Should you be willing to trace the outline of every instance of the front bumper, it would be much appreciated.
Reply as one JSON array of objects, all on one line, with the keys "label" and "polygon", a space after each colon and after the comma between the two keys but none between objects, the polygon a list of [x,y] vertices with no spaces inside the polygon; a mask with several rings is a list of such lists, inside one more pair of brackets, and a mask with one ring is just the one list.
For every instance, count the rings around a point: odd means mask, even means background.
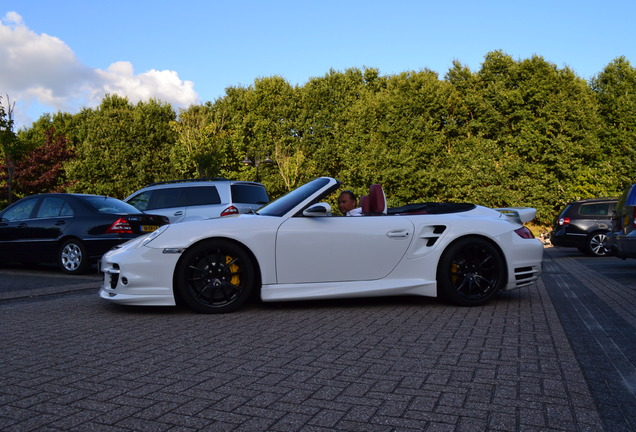
[{"label": "front bumper", "polygon": [[114,303],[130,305],[160,306],[172,306],[176,305],[173,287],[173,276],[175,267],[180,255],[172,253],[166,254],[160,249],[155,249],[143,246],[138,246],[138,242],[131,242],[105,253],[101,260],[100,271],[105,275],[98,295],[102,298]]}]

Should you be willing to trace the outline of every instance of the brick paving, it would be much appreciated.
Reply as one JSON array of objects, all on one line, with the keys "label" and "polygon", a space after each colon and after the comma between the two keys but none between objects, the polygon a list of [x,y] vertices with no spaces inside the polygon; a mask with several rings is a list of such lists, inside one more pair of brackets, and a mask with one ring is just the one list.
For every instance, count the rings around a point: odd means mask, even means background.
[{"label": "brick paving", "polygon": [[552,249],[546,249],[546,273],[536,286],[506,293],[485,307],[461,308],[422,298],[401,298],[266,304],[256,303],[237,313],[219,316],[199,315],[181,308],[139,308],[110,305],[97,298],[96,287],[62,295],[0,300],[0,347],[0,429],[12,431],[230,431],[604,431],[633,430],[633,378],[635,287],[604,277],[590,266]]},{"label": "brick paving", "polygon": [[[545,274],[542,280],[554,288],[549,291],[554,303],[559,305],[558,314],[580,365],[607,431],[615,432],[636,430],[636,319],[636,259],[624,262],[612,257],[601,259],[590,258],[579,259],[554,251],[545,262]],[[616,280],[610,280],[597,271],[607,272],[620,271]]]}]

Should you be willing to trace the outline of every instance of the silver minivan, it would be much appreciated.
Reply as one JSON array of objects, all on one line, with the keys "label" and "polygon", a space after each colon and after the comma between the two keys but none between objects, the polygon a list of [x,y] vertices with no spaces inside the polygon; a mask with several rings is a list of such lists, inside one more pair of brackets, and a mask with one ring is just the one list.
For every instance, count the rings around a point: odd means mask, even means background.
[{"label": "silver minivan", "polygon": [[220,178],[201,178],[183,180],[165,181],[152,184],[133,193],[123,200],[142,211],[167,216],[171,223],[220,217],[255,211],[269,202],[269,197],[263,184],[252,182],[236,181]]}]

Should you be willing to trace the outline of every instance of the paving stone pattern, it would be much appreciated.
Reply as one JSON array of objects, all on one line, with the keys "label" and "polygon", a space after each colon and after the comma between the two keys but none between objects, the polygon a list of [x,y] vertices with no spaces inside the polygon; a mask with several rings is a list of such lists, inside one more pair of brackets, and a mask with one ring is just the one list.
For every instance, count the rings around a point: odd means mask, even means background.
[{"label": "paving stone pattern", "polygon": [[[568,297],[564,270],[548,257],[548,276],[533,287],[506,293],[485,307],[463,308],[446,305],[433,299],[401,298],[252,305],[240,312],[221,316],[198,315],[186,309],[122,307],[103,303],[92,289],[63,295],[1,301],[0,429],[12,431],[235,431],[614,431],[604,424],[581,366],[562,320],[553,290],[563,289]],[[611,320],[629,313],[625,311],[607,317]],[[611,308],[625,303],[617,298]],[[628,366],[617,361],[617,369]],[[582,286],[590,281],[577,279]]]},{"label": "paving stone pattern", "polygon": [[[560,256],[556,260],[553,254],[546,256],[544,282],[554,288],[548,291],[554,302],[559,305],[558,315],[567,334],[603,420],[606,430],[615,432],[636,430],[636,260],[630,279],[623,277],[620,283],[609,280],[596,272],[592,271],[579,260],[565,256]],[[594,265],[604,264],[608,267],[618,261],[592,260],[587,262]]]}]

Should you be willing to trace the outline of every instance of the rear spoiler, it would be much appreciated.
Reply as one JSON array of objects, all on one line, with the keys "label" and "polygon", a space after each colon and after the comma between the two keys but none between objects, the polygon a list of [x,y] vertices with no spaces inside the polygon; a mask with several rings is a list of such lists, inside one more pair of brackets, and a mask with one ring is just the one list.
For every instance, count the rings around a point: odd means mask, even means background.
[{"label": "rear spoiler", "polygon": [[528,207],[509,207],[505,208],[497,208],[494,210],[498,211],[504,215],[509,217],[522,224],[531,221],[535,218],[536,214],[536,209]]}]

